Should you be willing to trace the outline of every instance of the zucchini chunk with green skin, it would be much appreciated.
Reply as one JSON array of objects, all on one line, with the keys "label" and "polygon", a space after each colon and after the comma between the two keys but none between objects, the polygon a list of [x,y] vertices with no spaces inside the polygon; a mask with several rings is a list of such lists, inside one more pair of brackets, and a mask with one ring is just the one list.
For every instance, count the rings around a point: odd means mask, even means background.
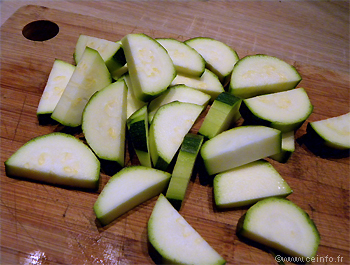
[{"label": "zucchini chunk with green skin", "polygon": [[79,37],[75,48],[74,59],[77,65],[78,64],[86,47],[89,47],[98,51],[105,63],[107,67],[111,74],[118,70],[125,65],[126,61],[124,53],[120,42],[115,42],[100,38],[90,36],[81,34]]},{"label": "zucchini chunk with green skin", "polygon": [[215,100],[220,93],[224,92],[224,88],[217,76],[214,73],[207,69],[205,69],[205,70],[201,77],[190,77],[183,75],[178,74],[174,79],[171,84],[172,86],[182,84],[196,89],[210,95],[211,97],[211,102]]},{"label": "zucchini chunk with green skin", "polygon": [[281,152],[281,131],[265,126],[241,126],[225,131],[204,143],[201,149],[201,154],[207,171],[209,175],[212,175],[226,171],[234,168],[275,154]]},{"label": "zucchini chunk with green skin", "polygon": [[142,107],[148,104],[136,98],[134,93],[133,91],[133,87],[130,78],[129,74],[125,74],[122,78],[123,78],[126,84],[128,89],[127,94],[127,118],[129,118],[134,112],[138,110]]},{"label": "zucchini chunk with green skin", "polygon": [[163,46],[161,45],[155,40],[144,34],[138,34],[128,34],[121,40],[125,55],[128,67],[128,70],[136,98],[142,101],[148,102],[159,95],[166,90],[176,75],[176,71],[173,63],[169,55]]},{"label": "zucchini chunk with green skin", "polygon": [[154,115],[159,108],[164,105],[171,102],[176,101],[191,103],[197,104],[206,107],[210,101],[211,97],[209,94],[202,92],[194,88],[189,87],[185,85],[176,85],[170,87],[162,94],[158,97],[151,101],[148,106],[149,118],[149,122],[151,123]]},{"label": "zucchini chunk with green skin", "polygon": [[107,225],[120,216],[130,210],[142,203],[158,195],[165,190],[169,182],[171,175],[166,172],[151,168],[142,166],[132,166],[130,167],[125,167],[113,176],[112,176],[99,195],[93,207],[95,213],[97,218],[101,223],[103,225]]},{"label": "zucchini chunk with green skin", "polygon": [[306,212],[294,203],[284,198],[273,198],[263,199],[252,206],[238,223],[237,233],[242,236],[282,252],[288,255],[310,259],[316,256],[320,240],[320,236],[315,224]]},{"label": "zucchini chunk with green skin", "polygon": [[37,116],[40,124],[44,124],[51,121],[51,115],[55,108],[73,73],[75,69],[75,66],[61,60],[56,59],[54,62],[44,90],[38,105],[37,112]]},{"label": "zucchini chunk with green skin", "polygon": [[216,206],[221,209],[251,205],[262,199],[269,197],[285,197],[292,193],[291,189],[274,167],[268,162],[264,160],[258,160],[216,175],[213,182],[214,197]]},{"label": "zucchini chunk with green skin", "polygon": [[224,43],[220,41],[211,38],[203,37],[197,37],[185,41],[185,43],[196,50],[204,59],[206,63],[206,67],[219,77],[222,82],[229,77],[232,71],[235,64],[239,59],[237,54],[231,47]]},{"label": "zucchini chunk with green skin", "polygon": [[285,91],[296,87],[302,79],[299,73],[293,66],[278,58],[262,54],[254,55],[247,56],[239,60],[235,65],[232,71],[229,92],[238,97],[244,98],[248,98],[264,94]]},{"label": "zucchini chunk with green skin", "polygon": [[133,145],[136,154],[138,158],[141,165],[148,167],[152,167],[151,159],[150,155],[149,146],[149,137],[148,133],[149,127],[148,119],[147,106],[143,106],[138,110],[131,115],[127,120],[127,125],[132,145]]},{"label": "zucchini chunk with green skin", "polygon": [[162,257],[162,264],[187,264],[200,265],[204,264],[221,265],[225,264],[226,262],[214,248],[209,245],[207,241],[190,225],[170,203],[163,194],[160,194],[153,209],[152,213],[149,219],[147,227],[148,237],[149,241],[154,248]]},{"label": "zucchini chunk with green skin", "polygon": [[304,88],[297,88],[291,90],[264,95],[262,95],[243,100],[240,112],[244,120],[249,124],[255,124],[268,126],[282,131],[283,132],[287,132],[298,129],[312,113],[313,107]]},{"label": "zucchini chunk with green skin", "polygon": [[330,148],[343,150],[350,149],[350,112],[345,114],[338,116],[325,119],[317,121],[309,122],[307,127],[308,133],[312,133],[318,141],[326,146],[330,147]]},{"label": "zucchini chunk with green skin", "polygon": [[223,92],[215,99],[203,121],[198,133],[204,136],[209,139],[213,138],[220,133],[230,128],[241,116],[239,110],[242,100],[227,92]]},{"label": "zucchini chunk with green skin", "polygon": [[82,122],[82,114],[87,103],[94,93],[111,84],[112,80],[111,76],[102,58],[98,52],[92,48],[86,47],[81,59],[76,67],[70,80],[51,116],[53,119],[66,126],[75,127],[80,126]]},{"label": "zucchini chunk with green skin", "polygon": [[288,132],[282,133],[282,141],[281,152],[277,154],[270,156],[270,158],[281,163],[286,163],[289,159],[295,150],[295,132],[293,131]]},{"label": "zucchini chunk with green skin", "polygon": [[124,167],[125,143],[126,117],[126,100],[127,88],[123,79],[111,84],[94,94],[86,106],[83,115],[82,129],[86,140],[89,145],[99,158],[104,160],[117,162],[120,167]]},{"label": "zucchini chunk with green skin", "polygon": [[182,143],[185,136],[188,133],[203,110],[203,106],[197,105],[197,104],[175,101],[162,106],[156,113],[150,127],[150,132],[149,136],[150,146],[151,160],[155,168],[163,170],[166,170]]},{"label": "zucchini chunk with green skin", "polygon": [[183,201],[185,197],[188,185],[193,172],[194,167],[199,151],[204,139],[204,137],[200,135],[190,133],[185,136],[176,160],[171,179],[166,193],[166,197],[177,210],[180,210]]},{"label": "zucchini chunk with green skin", "polygon": [[64,133],[56,132],[34,138],[26,143],[21,147],[9,158],[5,161],[5,170],[7,175],[46,183],[56,185],[96,190],[99,184],[100,164],[98,159],[88,146],[73,136]]},{"label": "zucchini chunk with green skin", "polygon": [[186,75],[191,76],[195,76],[200,77],[203,73],[205,69],[205,62],[201,55],[194,49],[183,42],[174,39],[168,38],[160,38],[156,39],[167,51],[174,64],[177,73]]}]

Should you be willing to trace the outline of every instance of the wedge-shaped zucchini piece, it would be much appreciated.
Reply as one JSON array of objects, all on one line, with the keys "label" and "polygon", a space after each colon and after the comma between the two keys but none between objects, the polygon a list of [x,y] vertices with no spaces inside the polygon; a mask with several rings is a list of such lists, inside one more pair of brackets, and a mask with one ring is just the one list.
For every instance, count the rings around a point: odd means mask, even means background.
[{"label": "wedge-shaped zucchini piece", "polygon": [[105,63],[107,67],[111,74],[117,71],[125,65],[126,61],[123,49],[122,50],[121,42],[115,42],[104,39],[86,35],[82,34],[79,37],[75,47],[74,58],[77,65],[82,57],[84,51],[87,46],[98,51]]},{"label": "wedge-shaped zucchini piece", "polygon": [[148,102],[159,95],[166,90],[176,75],[176,71],[173,63],[165,48],[152,38],[144,34],[138,34],[128,34],[121,40],[126,58],[129,73],[136,98],[142,101]]},{"label": "wedge-shaped zucchini piece", "polygon": [[132,166],[130,167],[126,167],[110,178],[110,179],[101,192],[96,201],[93,208],[98,220],[99,220],[103,226],[108,224],[123,214],[144,202],[158,195],[166,189],[170,179],[171,174],[156,169],[140,166]]},{"label": "wedge-shaped zucchini piece", "polygon": [[183,75],[178,74],[174,79],[171,84],[172,86],[180,84],[186,85],[188,86],[199,90],[210,95],[211,97],[211,102],[216,99],[216,98],[220,93],[224,92],[224,90],[223,86],[218,78],[214,73],[207,69],[205,69],[205,70],[201,77],[190,77]]},{"label": "wedge-shaped zucchini piece", "polygon": [[80,126],[82,122],[82,113],[87,103],[93,94],[103,88],[111,84],[112,79],[108,70],[102,58],[98,52],[92,48],[86,47],[81,59],[76,68],[51,116],[53,119],[66,126],[75,127]]},{"label": "wedge-shaped zucchini piece", "polygon": [[251,124],[263,125],[275,128],[280,130],[283,132],[287,132],[298,129],[311,114],[313,110],[313,106],[310,101],[308,96],[304,88],[297,88],[291,90],[258,96],[243,100],[240,112],[245,121]]},{"label": "wedge-shaped zucchini piece", "polygon": [[154,248],[162,257],[161,264],[187,264],[200,265],[204,264],[221,265],[225,264],[226,262],[214,248],[209,245],[207,241],[190,225],[170,203],[163,194],[160,194],[153,209],[152,213],[149,219],[147,227],[149,241]]},{"label": "wedge-shaped zucchini piece", "polygon": [[109,161],[117,162],[120,167],[124,167],[125,143],[126,117],[126,102],[127,88],[123,79],[111,84],[94,94],[88,103],[83,113],[82,129],[86,140],[89,145],[94,151],[99,158]]},{"label": "wedge-shaped zucchini piece", "polygon": [[268,198],[258,202],[250,208],[239,222],[237,230],[238,234],[291,256],[300,257],[309,260],[316,256],[320,240],[320,236],[315,224],[306,212],[294,203],[284,198]]},{"label": "wedge-shaped zucchini piece", "polygon": [[222,82],[228,77],[229,78],[235,64],[239,59],[237,54],[231,47],[224,43],[220,41],[211,38],[205,37],[197,37],[185,41],[185,43],[196,50],[204,59],[206,63],[206,67],[210,70],[217,75]]},{"label": "wedge-shaped zucchini piece", "polygon": [[198,133],[204,136],[209,139],[213,138],[220,133],[230,128],[241,116],[239,110],[242,100],[227,92],[223,92],[215,99],[203,121]]},{"label": "wedge-shaped zucchini piece", "polygon": [[210,101],[211,97],[209,94],[202,92],[194,88],[189,87],[185,85],[176,85],[170,87],[161,95],[150,102],[148,106],[149,118],[149,122],[151,123],[154,115],[159,108],[164,105],[171,102],[176,101],[191,103],[197,104],[206,107]]},{"label": "wedge-shaped zucchini piece", "polygon": [[215,203],[218,208],[230,208],[251,205],[262,199],[269,197],[285,197],[292,193],[291,189],[274,167],[268,162],[264,160],[258,160],[253,162],[252,162],[217,175],[214,177],[213,186]]},{"label": "wedge-shaped zucchini piece", "polygon": [[5,163],[5,169],[8,176],[18,177],[30,180],[40,181],[46,183],[56,185],[90,189],[97,189],[99,184],[100,164],[98,159],[88,146],[76,138],[67,134],[56,132],[34,138],[18,149]]},{"label": "wedge-shaped zucchini piece", "polygon": [[295,132],[293,131],[288,132],[282,133],[282,141],[281,152],[277,154],[270,156],[270,158],[281,163],[286,163],[289,159],[295,150]]},{"label": "wedge-shaped zucchini piece", "polygon": [[150,143],[151,159],[154,167],[162,170],[166,170],[182,143],[185,136],[190,130],[203,110],[203,106],[197,105],[197,104],[175,101],[162,106],[156,113],[150,127],[150,132],[149,139]]},{"label": "wedge-shaped zucchini piece", "polygon": [[188,185],[193,172],[194,167],[200,148],[202,145],[204,138],[203,136],[191,133],[188,133],[185,137],[182,144],[173,170],[171,179],[166,193],[166,197],[177,210],[180,210],[183,201],[185,197]]},{"label": "wedge-shaped zucchini piece", "polygon": [[211,175],[232,169],[239,166],[267,157],[275,154],[281,152],[281,131],[265,126],[241,126],[225,131],[204,143],[201,149],[201,154],[208,174]]},{"label": "wedge-shaped zucchini piece", "polygon": [[130,136],[131,142],[141,165],[148,167],[152,167],[150,154],[149,147],[149,128],[148,117],[147,106],[143,106],[138,110],[133,113],[127,120],[128,131]]},{"label": "wedge-shaped zucchini piece", "polygon": [[134,93],[133,87],[131,82],[129,74],[125,74],[122,78],[123,78],[126,84],[128,89],[127,96],[127,118],[129,118],[134,112],[138,110],[142,107],[148,104],[147,103],[147,102],[142,101],[137,98],[136,97]]},{"label": "wedge-shaped zucchini piece", "polygon": [[307,127],[308,133],[313,135],[319,143],[334,149],[338,149],[343,150],[350,149],[350,112],[345,114],[338,116],[325,119],[317,121],[310,122]]},{"label": "wedge-shaped zucchini piece", "polygon": [[205,62],[201,55],[194,49],[189,46],[183,42],[174,39],[166,38],[162,38],[160,39],[156,39],[167,51],[174,64],[177,73],[186,75],[191,76],[195,76],[200,77],[203,73],[205,69]]},{"label": "wedge-shaped zucchini piece", "polygon": [[247,98],[259,95],[284,91],[295,88],[302,78],[298,72],[293,66],[278,58],[271,56],[260,54],[254,55],[247,56],[239,60],[235,65],[233,69],[229,88],[229,92],[241,98]]},{"label": "wedge-shaped zucchini piece", "polygon": [[37,116],[40,124],[44,124],[51,121],[51,115],[55,108],[73,73],[76,67],[73,65],[58,59],[57,58],[54,62],[44,90],[38,105],[37,112]]}]

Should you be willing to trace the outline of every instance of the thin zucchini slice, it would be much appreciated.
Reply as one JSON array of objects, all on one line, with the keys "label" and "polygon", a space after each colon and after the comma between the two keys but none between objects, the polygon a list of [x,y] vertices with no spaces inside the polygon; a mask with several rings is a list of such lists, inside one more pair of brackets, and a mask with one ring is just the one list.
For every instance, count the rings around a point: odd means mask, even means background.
[{"label": "thin zucchini slice", "polygon": [[215,99],[203,121],[198,133],[204,136],[209,139],[213,138],[220,133],[230,128],[241,116],[239,110],[242,100],[227,92],[223,92]]},{"label": "thin zucchini slice", "polygon": [[51,115],[60,99],[62,94],[66,87],[76,67],[73,65],[58,59],[57,58],[54,62],[44,90],[38,105],[37,112],[37,116],[40,124],[45,124],[51,121]]},{"label": "thin zucchini slice", "polygon": [[160,194],[154,207],[147,226],[148,237],[149,241],[156,251],[160,254],[161,258],[160,264],[191,264],[198,265],[207,264],[224,265],[226,262],[215,249],[208,244],[202,237],[180,214],[170,203],[163,194]]},{"label": "thin zucchini slice", "polygon": [[169,182],[171,176],[169,173],[148,167],[138,166],[132,166],[130,167],[126,167],[121,170],[110,178],[110,179],[104,187],[97,199],[93,207],[96,216],[102,225],[106,225],[140,204],[158,195],[165,190]]},{"label": "thin zucchini slice", "polygon": [[174,207],[178,210],[180,210],[183,201],[185,197],[188,185],[193,172],[194,167],[200,148],[202,145],[204,138],[203,136],[191,133],[188,133],[184,138],[184,139],[177,157],[175,165],[173,170],[171,179],[166,193],[166,197]]},{"label": "thin zucchini slice", "polygon": [[81,59],[76,68],[52,114],[51,116],[53,119],[66,126],[75,127],[80,126],[82,122],[82,113],[87,103],[93,94],[103,88],[111,84],[112,80],[111,76],[102,58],[98,52],[92,48],[86,47]]},{"label": "thin zucchini slice", "polygon": [[285,91],[296,87],[302,79],[295,67],[276,57],[262,54],[258,54],[256,55],[249,55],[239,60],[235,65],[233,69],[229,88],[229,92],[238,97],[244,98],[248,98],[264,94]]},{"label": "thin zucchini slice", "polygon": [[313,135],[319,143],[334,149],[345,150],[350,149],[350,112],[345,114],[338,116],[316,121],[310,122],[307,127],[308,133]]},{"label": "thin zucchini slice", "polygon": [[240,126],[223,132],[204,143],[201,149],[201,154],[207,171],[209,175],[217,174],[222,172],[275,154],[281,152],[281,131],[265,126]]},{"label": "thin zucchini slice", "polygon": [[159,108],[155,115],[150,127],[150,132],[149,139],[150,143],[151,159],[154,167],[165,171],[181,145],[186,134],[188,133],[203,110],[203,106],[197,105],[197,104],[174,101]]},{"label": "thin zucchini slice", "polygon": [[273,197],[262,200],[253,205],[246,213],[244,217],[240,221],[236,232],[240,235],[267,246],[280,251],[288,255],[299,257],[309,260],[315,257],[317,252],[320,241],[320,236],[315,224],[306,212],[294,203],[286,199]]},{"label": "thin zucchini slice", "polygon": [[293,192],[287,183],[270,163],[264,160],[258,160],[216,175],[213,182],[214,196],[216,206],[221,209],[245,206],[254,204],[258,201],[268,197],[286,197]]},{"label": "thin zucchini slice", "polygon": [[195,76],[200,77],[203,73],[205,69],[205,62],[201,55],[194,49],[189,46],[185,43],[174,39],[166,38],[159,38],[155,40],[157,40],[167,51],[174,64],[176,70],[178,74],[182,74],[190,76]]},{"label": "thin zucchini slice", "polygon": [[138,110],[142,107],[148,104],[149,103],[140,100],[135,96],[133,86],[131,82],[129,74],[125,74],[122,78],[123,78],[126,84],[128,89],[127,94],[127,118],[129,118],[134,112]]},{"label": "thin zucchini slice", "polygon": [[295,150],[295,132],[293,131],[289,131],[291,132],[286,132],[282,133],[282,141],[281,152],[277,154],[270,156],[270,158],[281,163],[286,163],[294,152]]},{"label": "thin zucchini slice", "polygon": [[74,57],[76,64],[78,64],[86,47],[89,47],[98,51],[105,63],[108,69],[112,75],[122,67],[126,64],[126,61],[123,49],[122,50],[121,42],[115,42],[104,39],[86,35],[81,34],[79,37],[75,48]]},{"label": "thin zucchini slice", "polygon": [[152,38],[144,34],[138,34],[128,34],[121,40],[125,55],[128,67],[128,70],[136,98],[142,101],[148,102],[159,95],[166,90],[176,75],[176,70],[172,61],[169,55],[162,45]]},{"label": "thin zucchini slice", "polygon": [[94,94],[88,103],[83,113],[82,129],[86,140],[89,145],[100,159],[117,162],[120,167],[124,167],[125,143],[126,117],[126,99],[127,89],[124,80],[120,80],[106,87]]},{"label": "thin zucchini slice", "polygon": [[158,97],[151,101],[148,106],[149,118],[149,122],[151,123],[154,115],[159,108],[164,105],[171,102],[176,101],[191,103],[197,104],[202,106],[205,108],[208,104],[211,98],[210,95],[193,88],[189,87],[185,85],[176,85],[170,87],[162,94]]},{"label": "thin zucchini slice", "polygon": [[243,100],[240,112],[245,121],[250,124],[256,124],[268,126],[282,131],[283,132],[295,131],[300,127],[311,114],[313,110],[313,106],[310,101],[308,96],[304,88],[297,88],[291,90],[264,95],[262,95]]},{"label": "thin zucchini slice", "polygon": [[224,43],[220,41],[211,38],[205,37],[197,37],[185,41],[185,43],[196,50],[204,59],[206,63],[206,67],[218,76],[221,81],[222,82],[230,76],[232,71],[235,64],[239,59],[237,53],[231,47]]},{"label": "thin zucchini slice", "polygon": [[90,148],[78,139],[70,135],[58,132],[36,137],[29,141],[21,147],[9,158],[5,161],[5,171],[8,176],[18,177],[30,180],[33,180],[55,185],[66,186],[78,188],[92,189],[96,190],[99,184],[100,166],[100,162]]},{"label": "thin zucchini slice", "polygon": [[224,88],[217,76],[214,73],[207,69],[205,69],[205,70],[201,77],[190,77],[183,75],[178,74],[174,79],[171,84],[172,86],[176,85],[181,84],[191,87],[210,95],[211,97],[211,102],[215,100],[220,93],[224,92]]},{"label": "thin zucchini slice", "polygon": [[137,156],[141,165],[148,167],[152,167],[151,159],[150,155],[149,146],[149,128],[148,117],[147,106],[143,106],[138,110],[133,113],[127,120],[127,125],[131,141]]}]

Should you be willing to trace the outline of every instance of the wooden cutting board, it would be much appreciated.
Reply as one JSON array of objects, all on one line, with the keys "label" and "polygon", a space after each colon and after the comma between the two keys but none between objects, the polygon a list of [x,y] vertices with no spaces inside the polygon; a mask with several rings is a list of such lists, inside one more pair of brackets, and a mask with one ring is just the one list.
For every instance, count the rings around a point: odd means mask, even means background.
[{"label": "wooden cutting board", "polygon": [[[143,28],[136,28],[89,17],[37,6],[28,6],[18,10],[1,28],[1,202],[1,264],[154,264],[149,254],[146,225],[156,199],[156,197],[138,206],[122,216],[106,227],[101,227],[96,220],[92,207],[100,191],[109,178],[103,174],[99,192],[87,192],[56,187],[48,185],[10,178],[4,172],[4,161],[20,147],[31,138],[62,129],[58,126],[39,126],[36,116],[36,109],[53,63],[56,58],[72,63],[75,44],[80,33],[111,40],[118,40],[130,32],[142,32],[154,37],[171,37],[183,40],[196,36],[179,36]],[[282,164],[269,159],[295,192],[288,198],[305,210],[315,222],[321,235],[321,242],[315,264],[322,264],[334,262],[341,264],[349,264],[349,158],[322,158],[308,149],[303,140],[306,127],[306,123],[297,131],[296,150],[287,164]],[[198,175],[190,184],[184,205],[180,212],[191,225],[227,260],[227,264],[276,264],[274,257],[262,247],[239,239],[236,235],[236,226],[239,219],[248,209],[244,208],[227,211],[219,211],[214,207],[212,189],[209,185],[201,185]],[[314,111],[307,122],[344,114],[349,111],[349,99],[348,74],[296,62],[286,56],[285,60],[294,65],[304,78],[299,86],[306,88],[311,101],[314,106]],[[58,35],[46,41],[31,41],[22,35],[23,27],[36,20],[47,20],[55,23],[59,29]],[[241,58],[250,53],[245,50],[236,50]],[[127,154],[127,166],[137,162]],[[198,127],[201,120],[194,126],[194,132]]]}]

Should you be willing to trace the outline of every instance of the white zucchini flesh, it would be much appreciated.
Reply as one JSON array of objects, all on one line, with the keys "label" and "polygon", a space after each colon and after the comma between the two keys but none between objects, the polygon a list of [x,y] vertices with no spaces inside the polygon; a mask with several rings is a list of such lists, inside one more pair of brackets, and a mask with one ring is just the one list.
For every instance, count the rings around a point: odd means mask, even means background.
[{"label": "white zucchini flesh", "polygon": [[160,194],[153,209],[152,213],[149,219],[147,227],[149,241],[152,245],[163,258],[162,262],[168,264],[197,264],[199,265],[206,264],[224,265],[226,262],[220,255],[180,214],[170,203],[163,194]]},{"label": "white zucchini flesh", "polygon": [[86,47],[89,47],[98,51],[105,63],[111,74],[113,73],[125,65],[126,62],[123,50],[120,42],[109,41],[109,40],[81,34],[79,37],[75,48],[74,57],[76,64],[78,64]]},{"label": "white zucchini flesh", "polygon": [[162,170],[166,170],[182,143],[185,136],[188,133],[203,110],[203,106],[197,105],[197,104],[175,101],[162,106],[156,113],[150,127],[150,133],[149,137],[151,157],[152,161],[154,167]]},{"label": "white zucchini flesh", "polygon": [[203,121],[202,125],[199,129],[198,133],[204,136],[209,139],[213,138],[220,133],[230,128],[241,116],[239,111],[242,100],[227,92],[223,92],[216,98],[209,109],[209,110]]},{"label": "white zucchini flesh", "polygon": [[281,152],[274,155],[270,156],[270,158],[281,163],[286,163],[289,159],[295,150],[295,132],[293,131],[289,131],[291,132],[286,132],[282,133],[282,141]]},{"label": "white zucchini flesh", "polygon": [[147,106],[143,106],[138,110],[133,113],[127,120],[127,124],[128,130],[133,147],[141,165],[143,166],[152,167],[151,159],[150,155],[149,146],[149,126],[148,117]]},{"label": "white zucchini flesh", "polygon": [[350,112],[345,114],[338,116],[325,119],[317,121],[310,122],[309,125],[316,133],[318,135],[324,140],[324,144],[332,148],[339,149],[350,149]]},{"label": "white zucchini flesh", "polygon": [[209,94],[202,92],[197,89],[189,87],[185,85],[176,85],[170,87],[162,94],[158,97],[151,101],[148,106],[149,118],[149,122],[151,123],[154,115],[159,108],[164,105],[171,102],[176,101],[191,103],[197,104],[206,107],[210,101],[211,97]]},{"label": "white zucchini flesh", "polygon": [[92,96],[83,113],[82,129],[86,140],[88,144],[94,151],[99,158],[111,161],[116,161],[120,166],[124,167],[125,141],[126,119],[126,102],[127,88],[123,79],[111,84],[97,92]]},{"label": "white zucchini flesh", "polygon": [[180,74],[184,74],[190,76],[195,76],[200,77],[203,73],[205,69],[205,62],[201,55],[194,49],[183,42],[174,39],[166,38],[156,39],[167,51],[174,64],[176,71]]},{"label": "white zucchini flesh", "polygon": [[273,94],[262,95],[247,99],[244,99],[241,110],[242,117],[248,121],[252,120],[260,124],[269,126],[280,130],[283,132],[287,132],[298,129],[302,124],[311,114],[313,110],[313,106],[304,88],[296,88],[287,91],[272,93]]},{"label": "white zucchini flesh", "polygon": [[213,184],[215,203],[218,208],[230,208],[251,205],[260,200],[269,197],[286,197],[293,192],[287,183],[270,163],[264,160],[258,160],[216,175]]},{"label": "white zucchini flesh", "polygon": [[190,77],[183,75],[178,74],[171,83],[172,86],[182,84],[199,90],[210,95],[211,97],[211,102],[216,99],[219,94],[223,92],[224,92],[224,88],[217,76],[214,73],[207,69],[205,69],[205,70],[201,77]]},{"label": "white zucchini flesh", "polygon": [[147,103],[147,102],[142,101],[137,98],[136,97],[134,93],[132,84],[130,78],[129,74],[125,74],[122,78],[123,78],[126,84],[128,89],[127,94],[127,118],[129,118],[134,112],[138,110],[142,107],[148,104]]},{"label": "white zucchini flesh", "polygon": [[128,34],[121,40],[125,55],[128,67],[128,70],[135,95],[139,100],[147,102],[156,97],[166,90],[176,75],[176,70],[172,61],[169,55],[163,46],[162,46],[154,39],[144,34],[138,34]]},{"label": "white zucchini flesh", "polygon": [[276,57],[260,54],[254,55],[247,56],[239,60],[234,67],[231,76],[231,80],[229,88],[229,92],[241,98],[248,98],[264,94],[285,91],[296,87],[302,78],[295,68],[284,61]]},{"label": "white zucchini flesh", "polygon": [[101,56],[96,50],[86,47],[82,57],[76,68],[52,114],[51,117],[63,125],[73,127],[81,126],[83,111],[87,103],[93,94],[103,88],[111,84],[112,79],[108,70]]},{"label": "white zucchini flesh", "polygon": [[93,207],[95,213],[97,218],[103,225],[107,225],[120,216],[130,210],[142,203],[158,195],[163,191],[164,191],[168,184],[171,176],[169,173],[148,167],[138,166],[129,166],[131,167],[126,167],[110,178],[98,197]]},{"label": "white zucchini flesh", "polygon": [[180,210],[183,201],[185,197],[188,185],[193,172],[194,167],[200,148],[204,140],[204,137],[198,134],[188,133],[184,138],[184,139],[177,157],[175,165],[173,170],[171,179],[166,193],[166,197],[176,209]]},{"label": "white zucchini flesh", "polygon": [[317,251],[320,240],[320,236],[314,223],[306,212],[294,203],[284,198],[268,198],[258,202],[249,209],[246,214],[240,228],[238,228],[238,233],[245,237],[262,244],[280,251],[288,255],[310,259],[316,256]]},{"label": "white zucchini flesh", "polygon": [[38,105],[37,111],[37,115],[39,119],[41,115],[51,115],[54,110],[72,75],[75,69],[75,66],[62,60],[56,59],[54,62],[41,98]]},{"label": "white zucchini flesh", "polygon": [[230,75],[236,62],[240,59],[237,54],[231,47],[224,43],[220,41],[211,38],[203,37],[197,37],[185,41],[185,43],[197,51],[204,59],[206,63],[206,67],[218,76],[222,82],[226,77]]},{"label": "white zucchini flesh", "polygon": [[281,152],[281,131],[265,126],[240,126],[223,132],[204,143],[201,149],[201,154],[207,171],[209,175],[220,173],[234,168],[272,155]]},{"label": "white zucchini flesh", "polygon": [[38,181],[55,185],[60,185],[80,188],[97,189],[99,184],[100,164],[98,159],[88,146],[76,138],[67,134],[56,132],[34,138],[18,149],[5,163],[5,168],[7,175],[17,177]]}]

